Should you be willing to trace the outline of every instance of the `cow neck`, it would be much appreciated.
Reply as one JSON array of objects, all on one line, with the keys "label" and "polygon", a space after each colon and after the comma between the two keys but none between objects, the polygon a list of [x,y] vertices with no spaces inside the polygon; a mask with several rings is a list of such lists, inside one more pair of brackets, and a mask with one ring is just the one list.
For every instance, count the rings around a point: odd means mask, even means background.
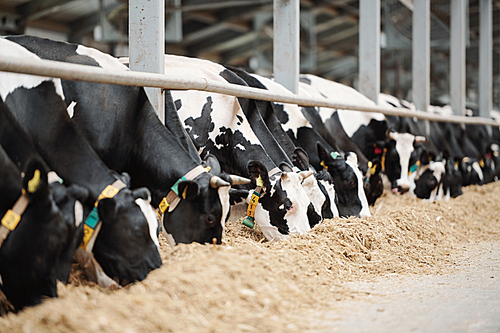
[{"label": "cow neck", "polygon": [[170,192],[161,201],[157,209],[158,217],[159,215],[160,220],[167,209],[171,213],[176,207],[181,199],[185,199],[186,192],[187,186],[185,189],[183,194],[179,194],[178,186],[180,182],[194,179],[203,173],[210,171],[210,167],[204,168],[201,166],[196,166],[196,167],[178,179],[174,185],[170,188]]},{"label": "cow neck", "polygon": [[[15,119],[31,139],[36,149],[52,170],[55,170],[62,179],[69,184],[75,183],[88,188],[90,194],[87,203],[90,207],[103,189],[116,180],[116,176],[104,163],[68,116],[65,105],[60,96],[56,94],[53,81],[45,81],[37,87],[29,90],[19,89],[10,94],[5,101]],[[44,123],[32,121],[33,114]],[[26,99],[35,102],[26,104]],[[45,96],[42,100],[39,95]]]},{"label": "cow neck", "polygon": [[82,242],[80,247],[88,252],[92,252],[93,247],[101,226],[101,222],[98,216],[97,207],[100,200],[104,198],[112,198],[122,189],[126,188],[126,186],[121,180],[117,180],[112,184],[107,186],[99,195],[90,213],[87,217],[84,223],[84,234]]},{"label": "cow neck", "polygon": [[201,167],[201,160],[198,156],[194,157],[185,149],[173,133],[162,124],[152,110],[145,110],[146,113],[152,113],[140,118],[138,122],[135,126],[136,135],[133,143],[133,157],[135,162],[130,164],[140,166],[126,171],[129,171],[135,186],[144,186],[150,189],[152,196],[152,204],[157,207],[163,199],[168,195],[175,183],[189,172],[199,166]]},{"label": "cow neck", "polygon": [[1,219],[0,234],[0,249],[10,232],[14,231],[20,221],[22,215],[25,211],[29,203],[29,199],[24,189],[23,189],[21,195],[11,209],[9,209]]}]

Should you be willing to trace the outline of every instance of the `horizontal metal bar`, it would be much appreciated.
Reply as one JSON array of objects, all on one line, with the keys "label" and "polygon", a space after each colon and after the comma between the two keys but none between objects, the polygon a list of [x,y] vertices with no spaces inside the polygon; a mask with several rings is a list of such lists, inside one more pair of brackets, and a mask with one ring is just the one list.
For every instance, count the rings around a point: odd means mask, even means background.
[{"label": "horizontal metal bar", "polygon": [[266,90],[213,81],[197,77],[179,77],[170,75],[128,71],[111,71],[99,67],[89,66],[46,60],[40,60],[36,62],[31,62],[9,57],[0,58],[0,71],[20,73],[79,81],[135,86],[180,90],[197,90],[281,103],[296,104],[302,106],[315,106],[358,111],[382,113],[387,115],[413,117],[434,121],[497,126],[500,124],[491,119],[476,117],[467,117],[451,115],[443,116],[422,111],[416,111],[400,108],[369,107],[336,102],[326,99],[308,98],[296,95],[280,95]]}]

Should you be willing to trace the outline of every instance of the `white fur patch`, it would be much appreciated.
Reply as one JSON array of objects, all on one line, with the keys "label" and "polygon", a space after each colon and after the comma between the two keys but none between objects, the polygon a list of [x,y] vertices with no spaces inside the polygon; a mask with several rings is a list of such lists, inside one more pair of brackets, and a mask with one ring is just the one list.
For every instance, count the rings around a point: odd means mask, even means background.
[{"label": "white fur patch", "polygon": [[81,224],[83,220],[83,216],[84,212],[82,204],[81,205],[80,201],[76,200],[75,202],[74,211],[75,226],[77,227]]},{"label": "white fur patch", "polygon": [[298,235],[303,234],[309,231],[310,227],[307,215],[307,212],[310,201],[300,182],[301,180],[299,175],[289,171],[288,176],[285,180],[281,180],[281,184],[284,191],[286,191],[288,197],[292,203],[292,208],[286,213],[284,218],[286,219],[290,235]]},{"label": "white fur patch", "polygon": [[73,118],[74,114],[74,107],[76,106],[77,102],[74,101],[73,100],[67,108],[67,111],[70,118]]},{"label": "white fur patch", "polygon": [[406,186],[410,187],[410,181],[408,176],[409,170],[409,163],[411,154],[414,150],[413,143],[415,139],[414,135],[407,133],[391,133],[391,136],[396,142],[395,148],[399,156],[399,160],[401,168],[401,173],[397,182],[397,186]]},{"label": "white fur patch", "polygon": [[241,144],[239,143],[235,145],[235,148],[239,148],[240,150],[244,151],[247,149]]},{"label": "white fur patch", "polygon": [[322,216],[322,207],[326,199],[324,194],[318,186],[318,182],[314,176],[305,178],[302,182],[302,186],[308,196],[308,197],[313,205],[316,212],[319,216]]},{"label": "white fur patch", "polygon": [[339,217],[338,207],[336,206],[335,201],[336,192],[335,191],[334,185],[324,180],[320,180],[319,182],[324,186],[330,198],[330,208],[332,212],[334,217]]},{"label": "white fur patch", "polygon": [[484,178],[481,168],[482,167],[480,167],[478,162],[473,162],[472,166],[474,170],[475,170],[478,175],[480,180],[481,180],[482,183]]},{"label": "white fur patch", "polygon": [[225,227],[225,222],[230,210],[229,193],[231,187],[229,186],[223,186],[218,188],[218,192],[220,201],[222,206],[222,214],[220,223],[223,228]]},{"label": "white fur patch", "polygon": [[[308,80],[312,83],[310,85],[329,100],[348,105],[353,104],[370,107],[376,107],[375,103],[354,89],[339,83],[308,74],[309,75],[300,75]],[[339,119],[347,135],[350,137],[363,125],[368,125],[371,119],[382,121],[386,120],[385,115],[378,113],[373,113],[356,111],[338,110]],[[324,121],[332,116],[335,110],[326,108],[320,108],[320,114],[323,120]],[[301,83],[299,87],[308,85]],[[307,89],[304,87],[303,91]]]},{"label": "white fur patch", "polygon": [[149,227],[150,235],[151,239],[157,247],[159,251],[160,248],[158,238],[156,233],[157,231],[158,226],[158,222],[155,211],[154,211],[149,202],[143,199],[136,199],[135,201],[138,206],[139,206],[145,217],[148,223]]},{"label": "white fur patch", "polygon": [[370,217],[371,215],[365,192],[363,188],[363,179],[362,174],[358,167],[358,161],[357,156],[354,152],[350,152],[347,158],[346,162],[353,170],[357,178],[358,188],[358,197],[360,200],[362,208],[359,214],[361,218]]},{"label": "white fur patch", "polygon": [[[48,81],[52,81],[55,87],[56,92],[64,101],[64,95],[60,79],[55,79],[47,77],[38,76],[21,74],[4,72],[0,72],[0,97],[5,101],[7,96],[16,89],[21,87],[29,89],[39,86],[43,82]],[[25,60],[29,62],[35,62],[40,61],[40,58],[20,45],[0,37],[0,57],[8,57]]]},{"label": "white fur patch", "polygon": [[[240,122],[240,119],[247,119],[241,108],[237,98],[232,96],[214,93],[199,91],[186,91],[172,90],[171,93],[174,100],[181,99],[182,105],[178,113],[182,122],[190,117],[197,118],[201,116],[204,105],[207,103],[207,98],[211,97],[213,110],[225,110],[225,112],[211,112],[211,119],[215,126],[214,130],[208,133],[210,138],[214,143],[221,127],[230,128],[233,132],[239,130],[250,143],[261,145],[260,141],[255,135],[247,121]],[[165,55],[165,74],[187,77],[191,77],[202,78],[214,81],[218,81],[222,84],[228,84],[228,82],[218,74],[226,69],[218,64],[205,60],[172,55]]]},{"label": "white fur patch", "polygon": [[92,58],[103,68],[122,71],[127,71],[130,69],[123,64],[116,58],[92,48],[84,47],[86,46],[79,45],[76,50],[76,53],[88,56]]},{"label": "white fur patch", "polygon": [[[281,125],[285,131],[292,130],[295,136],[297,136],[297,129],[301,127],[307,127],[312,128],[312,127],[308,120],[305,118],[300,109],[300,107],[294,104],[280,104],[283,105],[284,111],[288,114],[289,118],[287,123]],[[261,82],[268,90],[278,94],[289,95],[294,95],[293,93],[280,84],[271,79],[255,74],[250,74]]]}]

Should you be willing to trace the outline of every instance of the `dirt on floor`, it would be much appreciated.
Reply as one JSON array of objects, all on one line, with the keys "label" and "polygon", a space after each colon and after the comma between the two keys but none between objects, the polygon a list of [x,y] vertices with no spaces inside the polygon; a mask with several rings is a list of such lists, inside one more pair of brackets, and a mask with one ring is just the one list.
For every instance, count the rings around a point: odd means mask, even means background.
[{"label": "dirt on floor", "polygon": [[4,314],[0,319],[0,331],[45,332],[87,331],[160,332],[264,332],[301,331],[312,328],[310,318],[316,312],[329,310],[333,301],[356,298],[362,292],[348,287],[344,282],[353,281],[369,282],[388,274],[395,273],[404,275],[444,273],[452,269],[454,264],[450,256],[468,242],[489,241],[500,241],[500,182],[464,188],[464,195],[446,202],[433,203],[406,196],[396,196],[386,192],[372,208],[373,217],[361,220],[356,218],[327,220],[305,235],[293,236],[281,242],[268,242],[258,229],[248,229],[238,221],[227,224],[222,246],[192,244],[170,247],[164,239],[160,238],[163,266],[149,274],[145,280],[115,291],[105,290],[87,281],[75,266],[70,285],[58,284],[59,299],[45,299],[41,305],[15,313]]}]

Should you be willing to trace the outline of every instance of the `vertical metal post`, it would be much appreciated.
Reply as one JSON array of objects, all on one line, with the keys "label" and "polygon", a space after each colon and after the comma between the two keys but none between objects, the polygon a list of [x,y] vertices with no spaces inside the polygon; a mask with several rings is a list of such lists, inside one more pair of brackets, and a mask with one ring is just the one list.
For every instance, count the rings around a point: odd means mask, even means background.
[{"label": "vertical metal post", "polygon": [[360,0],[359,5],[360,16],[359,27],[359,91],[378,104],[378,97],[380,90],[380,4],[380,0]]},{"label": "vertical metal post", "polygon": [[300,5],[299,0],[274,0],[274,15],[273,58],[273,68],[275,80],[284,86],[295,94],[298,93],[299,72],[300,58]]},{"label": "vertical metal post", "polygon": [[[480,20],[479,63],[479,116],[489,118],[493,106],[492,99],[492,81],[493,65],[492,32],[492,4],[491,0],[480,0]],[[492,127],[488,126],[490,131]]]},{"label": "vertical metal post", "polygon": [[[412,80],[413,102],[418,110],[427,111],[430,103],[430,0],[414,0],[413,5],[413,21],[412,38],[413,42],[412,47]],[[429,121],[425,121],[426,127],[426,134],[430,135],[430,126]]]},{"label": "vertical metal post", "polygon": [[[140,0],[129,0],[129,58],[131,70],[164,74],[165,37],[165,0],[150,0],[146,1]],[[161,89],[155,88],[145,88],[148,97],[156,111],[160,120],[165,124],[165,116],[164,93]]]},{"label": "vertical metal post", "polygon": [[466,63],[465,52],[465,26],[467,9],[466,8],[467,0],[455,0],[450,1],[451,11],[450,54],[450,88],[451,106],[454,114],[459,115],[465,115],[465,67]]}]

